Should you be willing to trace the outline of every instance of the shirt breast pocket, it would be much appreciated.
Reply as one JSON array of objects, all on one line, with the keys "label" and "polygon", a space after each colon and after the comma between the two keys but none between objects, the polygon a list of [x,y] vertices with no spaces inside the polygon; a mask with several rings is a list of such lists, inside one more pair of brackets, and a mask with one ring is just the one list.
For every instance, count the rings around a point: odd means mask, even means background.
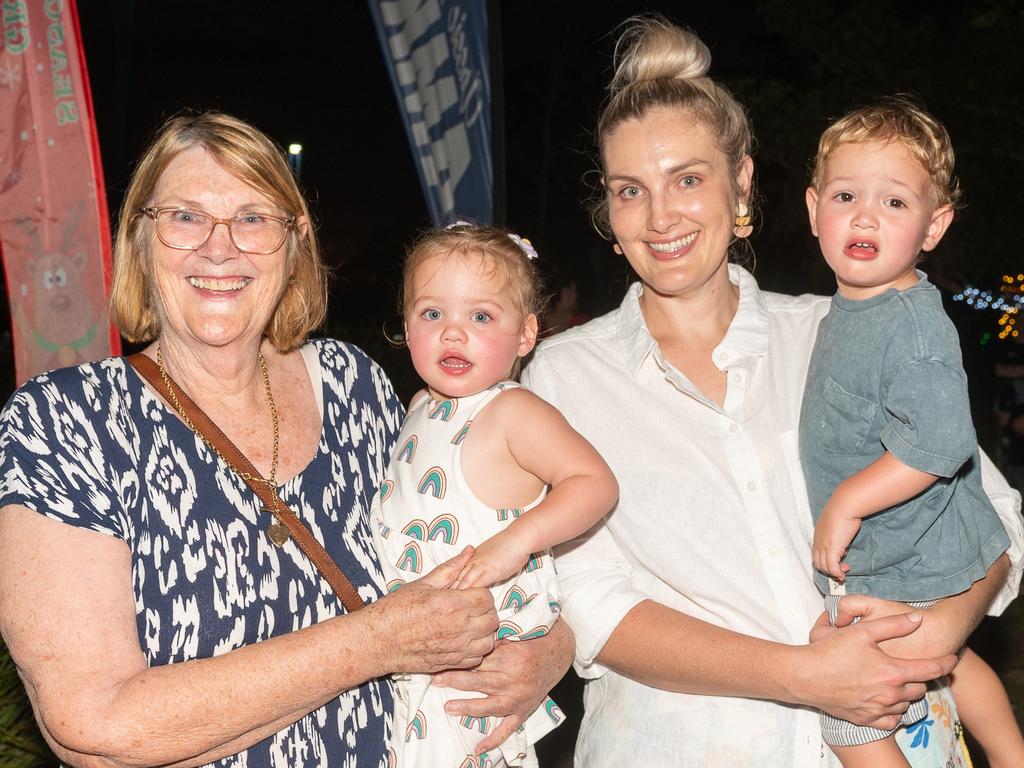
[{"label": "shirt breast pocket", "polygon": [[825,423],[829,433],[823,442],[822,451],[835,455],[860,455],[871,435],[871,430],[879,405],[875,402],[849,392],[830,376],[825,383],[823,394],[826,416]]}]

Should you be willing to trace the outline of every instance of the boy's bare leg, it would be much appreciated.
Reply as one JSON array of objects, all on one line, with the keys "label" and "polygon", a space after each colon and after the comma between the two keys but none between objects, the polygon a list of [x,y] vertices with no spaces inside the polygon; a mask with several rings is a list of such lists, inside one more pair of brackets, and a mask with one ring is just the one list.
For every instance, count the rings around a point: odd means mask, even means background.
[{"label": "boy's bare leg", "polygon": [[1005,689],[993,669],[967,647],[964,652],[959,663],[951,675],[951,688],[962,723],[982,748],[991,768],[1014,768],[1024,765],[1024,739],[1013,712]]},{"label": "boy's bare leg", "polygon": [[830,747],[845,768],[908,768],[909,764],[897,744],[894,735],[883,739],[856,746]]}]

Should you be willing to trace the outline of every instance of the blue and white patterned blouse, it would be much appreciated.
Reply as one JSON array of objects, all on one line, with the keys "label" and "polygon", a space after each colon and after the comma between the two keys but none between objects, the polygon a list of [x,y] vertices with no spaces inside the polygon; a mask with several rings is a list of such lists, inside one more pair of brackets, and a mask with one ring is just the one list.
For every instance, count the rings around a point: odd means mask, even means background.
[{"label": "blue and white patterned blouse", "polygon": [[[266,536],[269,519],[252,491],[144,385],[142,380],[121,357],[59,370],[31,379],[15,393],[0,416],[0,506],[17,503],[65,523],[124,540],[132,553],[132,578],[139,642],[150,667],[209,657],[318,623],[344,611],[327,582],[291,541],[279,550]],[[399,431],[403,411],[384,372],[355,347],[332,341],[311,341],[319,360],[323,398],[323,426],[317,453],[307,467],[277,491],[343,569],[365,600],[381,595],[381,578],[367,521],[370,499],[381,480]],[[243,753],[214,763],[225,768],[290,768],[294,766],[384,766],[391,727],[392,693],[387,680],[373,680],[344,694]]]}]

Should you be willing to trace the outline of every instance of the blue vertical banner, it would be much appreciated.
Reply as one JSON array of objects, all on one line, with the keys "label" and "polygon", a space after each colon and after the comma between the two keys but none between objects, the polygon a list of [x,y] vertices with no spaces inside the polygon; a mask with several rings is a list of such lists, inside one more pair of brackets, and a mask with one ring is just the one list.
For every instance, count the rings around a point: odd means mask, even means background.
[{"label": "blue vertical banner", "polygon": [[488,25],[486,0],[369,0],[432,221],[437,225],[460,216],[485,224],[494,220],[494,174],[491,139],[491,87],[488,60]]}]

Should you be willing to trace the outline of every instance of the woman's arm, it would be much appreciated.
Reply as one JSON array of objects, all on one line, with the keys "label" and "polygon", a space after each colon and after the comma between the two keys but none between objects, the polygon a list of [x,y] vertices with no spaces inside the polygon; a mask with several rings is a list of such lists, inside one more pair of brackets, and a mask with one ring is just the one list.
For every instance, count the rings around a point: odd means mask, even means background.
[{"label": "woman's arm", "polygon": [[923,682],[952,669],[956,657],[907,661],[891,658],[877,649],[879,640],[914,632],[918,624],[904,616],[858,624],[829,639],[829,645],[793,646],[755,638],[713,625],[655,602],[634,588],[631,567],[605,525],[600,525],[586,536],[557,550],[556,560],[563,597],[563,614],[575,633],[577,642],[577,668],[583,676],[597,677],[609,668],[652,687],[681,692],[755,698],[810,705],[861,724],[892,728],[908,702],[923,695]]},{"label": "woman's arm", "polygon": [[[882,643],[883,650],[901,659],[950,653],[955,653],[965,645],[968,637],[983,617],[997,594],[1005,585],[1010,569],[1010,562],[1007,555],[1002,555],[990,568],[985,578],[976,582],[965,592],[945,598],[929,608],[915,609],[905,604],[862,595],[847,595],[840,601],[836,624],[840,627],[849,625],[856,616],[870,619],[916,612],[923,616],[922,629],[909,636],[890,639]],[[827,616],[822,615],[812,631],[812,641],[829,635]]]},{"label": "woman's arm", "polygon": [[431,672],[454,666],[473,666],[492,649],[497,619],[487,590],[446,590],[468,557],[469,551],[415,582],[360,611],[214,657],[148,669],[138,641],[130,553],[121,540],[54,521],[23,507],[9,506],[0,510],[0,629],[22,677],[44,735],[61,760],[79,766],[200,765],[243,750],[283,728],[349,688],[388,672]]},{"label": "woman's arm", "polygon": [[950,672],[957,658],[951,654],[934,658],[907,660],[892,658],[879,648],[880,641],[916,632],[920,620],[914,613],[860,623],[837,632],[818,643],[806,646],[792,646],[750,637],[707,623],[650,600],[635,606],[618,625],[597,657],[600,663],[646,685],[670,691],[763,699],[812,706],[856,723],[883,728],[894,728],[907,703],[924,695],[925,682]]}]

